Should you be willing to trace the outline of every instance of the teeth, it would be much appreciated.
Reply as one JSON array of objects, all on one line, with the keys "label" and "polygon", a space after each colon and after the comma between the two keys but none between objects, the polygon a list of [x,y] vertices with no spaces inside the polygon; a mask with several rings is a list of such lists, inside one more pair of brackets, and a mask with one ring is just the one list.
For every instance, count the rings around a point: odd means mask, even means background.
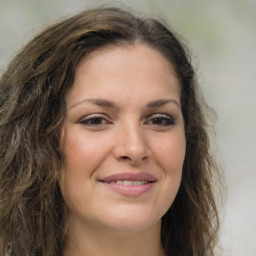
[{"label": "teeth", "polygon": [[125,186],[129,185],[129,186],[133,185],[133,182],[131,181],[126,181],[126,180],[123,182]]},{"label": "teeth", "polygon": [[110,182],[111,184],[114,183],[121,185],[130,186],[137,186],[141,185],[146,184],[149,182],[147,181],[143,181],[145,180],[139,181],[135,181],[127,180],[121,181],[123,180],[118,180],[116,181],[112,181]]},{"label": "teeth", "polygon": [[146,183],[146,181],[132,181],[132,184],[135,186],[142,185]]}]

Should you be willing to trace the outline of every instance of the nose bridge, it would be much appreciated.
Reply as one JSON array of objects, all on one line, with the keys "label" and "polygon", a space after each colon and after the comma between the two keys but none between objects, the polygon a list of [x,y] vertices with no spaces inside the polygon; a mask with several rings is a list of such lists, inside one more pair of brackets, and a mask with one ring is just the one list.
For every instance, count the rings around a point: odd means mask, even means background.
[{"label": "nose bridge", "polygon": [[134,120],[127,120],[129,121],[123,123],[119,125],[118,130],[116,136],[115,151],[115,155],[119,160],[121,159],[125,159],[131,161],[132,163],[136,163],[146,159],[148,157],[149,153],[149,149],[147,139],[145,132],[139,123]]}]

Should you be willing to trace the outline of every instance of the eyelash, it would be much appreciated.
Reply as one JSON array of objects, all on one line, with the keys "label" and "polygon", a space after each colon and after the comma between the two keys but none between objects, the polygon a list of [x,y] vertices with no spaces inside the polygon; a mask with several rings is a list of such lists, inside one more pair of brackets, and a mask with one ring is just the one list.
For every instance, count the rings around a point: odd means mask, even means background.
[{"label": "eyelash", "polygon": [[[159,127],[166,127],[171,126],[176,124],[175,119],[171,116],[167,114],[155,114],[151,115],[146,118],[148,120],[143,124],[150,125],[151,125]],[[109,121],[104,117],[100,114],[91,114],[93,115],[86,116],[86,117],[79,120],[79,123],[87,126],[94,127],[99,127],[99,126],[111,124],[111,122]]]},{"label": "eyelash", "polygon": [[[151,125],[154,125],[162,127],[166,127],[176,124],[175,119],[171,116],[167,114],[154,114],[148,117],[151,118],[147,121],[146,122],[146,123],[150,123],[151,122],[150,126]],[[159,124],[159,120],[162,123],[160,124]],[[154,123],[154,121],[158,123],[158,124]],[[163,123],[164,121],[164,125]]]},{"label": "eyelash", "polygon": [[[106,118],[99,114],[91,114],[93,115],[86,116],[86,117],[79,120],[79,123],[85,125],[90,126],[94,126],[96,127],[101,125],[110,124],[110,123]],[[104,120],[104,123],[101,122]]]}]

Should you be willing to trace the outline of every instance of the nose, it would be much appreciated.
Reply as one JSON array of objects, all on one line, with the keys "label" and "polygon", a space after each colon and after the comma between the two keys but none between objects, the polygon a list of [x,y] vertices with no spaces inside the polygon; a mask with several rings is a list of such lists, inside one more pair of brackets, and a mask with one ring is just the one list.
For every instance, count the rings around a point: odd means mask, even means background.
[{"label": "nose", "polygon": [[147,139],[145,132],[143,129],[136,125],[127,125],[121,128],[119,128],[115,135],[115,144],[113,150],[114,157],[119,161],[124,161],[128,162],[133,165],[138,165],[143,162],[147,161],[150,155],[150,151]]}]

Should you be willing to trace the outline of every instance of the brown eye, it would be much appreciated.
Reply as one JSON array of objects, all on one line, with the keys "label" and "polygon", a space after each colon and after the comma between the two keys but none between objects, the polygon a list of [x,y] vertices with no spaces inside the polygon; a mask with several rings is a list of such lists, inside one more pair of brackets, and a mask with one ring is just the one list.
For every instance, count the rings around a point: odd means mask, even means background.
[{"label": "brown eye", "polygon": [[110,123],[107,119],[99,115],[97,115],[93,114],[79,120],[79,123],[87,126],[98,126],[108,124]]},{"label": "brown eye", "polygon": [[168,115],[164,114],[158,114],[151,116],[150,121],[149,119],[146,123],[147,125],[164,126],[170,126],[175,124],[174,118]]}]

